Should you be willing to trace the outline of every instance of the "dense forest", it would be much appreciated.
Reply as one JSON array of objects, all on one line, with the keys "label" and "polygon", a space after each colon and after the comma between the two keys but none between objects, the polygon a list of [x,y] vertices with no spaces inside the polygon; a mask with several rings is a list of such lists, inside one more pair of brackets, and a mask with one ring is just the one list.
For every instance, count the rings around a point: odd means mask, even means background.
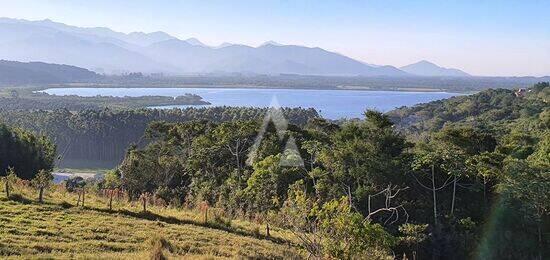
[{"label": "dense forest", "polygon": [[[97,190],[123,190],[132,201],[146,201],[150,198],[166,207],[218,208],[230,219],[247,219],[262,223],[268,237],[271,228],[283,228],[295,234],[300,247],[314,258],[347,259],[544,259],[550,258],[550,129],[549,83],[539,83],[524,91],[492,90],[396,110],[387,114],[366,110],[362,119],[336,123],[320,118],[314,110],[293,109],[210,108],[179,110],[140,110],[132,111],[90,110],[75,112],[66,110],[44,111],[1,111],[0,118],[8,124],[50,136],[57,145],[61,158],[76,160],[95,160],[117,164],[112,158],[119,156],[124,159],[101,180],[87,182]],[[44,140],[23,142],[24,151],[47,151],[47,159],[55,149],[51,143],[21,130],[0,127],[1,140]],[[11,162],[20,158],[7,156]],[[8,161],[2,167],[13,166]]]},{"label": "dense forest", "polygon": [[[253,121],[236,121],[220,123],[201,121],[178,123],[158,122],[149,126],[145,134],[149,144],[143,148],[131,147],[124,160],[111,175],[122,176],[122,185],[135,200],[149,193],[173,206],[196,206],[203,203],[221,208],[230,216],[262,220],[267,227],[274,225],[294,230],[302,240],[302,245],[312,256],[351,259],[360,257],[375,258],[385,255],[406,256],[411,259],[545,259],[550,257],[549,223],[550,157],[550,139],[547,98],[548,83],[540,83],[531,88],[523,95],[509,91],[491,90],[467,97],[438,102],[414,108],[417,113],[428,113],[430,109],[450,109],[447,113],[440,111],[435,116],[450,114],[461,105],[479,109],[479,113],[452,120],[440,127],[423,129],[422,138],[410,138],[398,131],[389,116],[373,111],[365,111],[365,119],[337,125],[319,118],[311,120],[306,125],[281,128],[276,120],[263,125]],[[487,115],[500,115],[490,120],[481,120]],[[258,132],[263,133],[261,141],[255,139]]]},{"label": "dense forest", "polygon": [[0,175],[2,175],[10,169],[17,169],[17,173],[18,177],[27,180],[32,179],[39,170],[52,170],[56,159],[56,146],[47,138],[43,136],[38,136],[21,129],[8,127],[0,123]]},{"label": "dense forest", "polygon": [[[153,121],[182,122],[196,120],[205,120],[211,122],[218,122],[242,120],[261,120],[266,112],[266,108],[247,108],[213,107],[211,108],[190,108],[182,110],[177,109],[171,110],[155,110],[147,109],[133,110],[91,109],[74,112],[67,109],[57,109],[49,111],[43,110],[0,110],[0,122],[13,126],[29,130],[49,137],[58,147],[60,158],[57,166],[62,167],[88,168],[93,167],[110,168],[115,166],[122,161],[126,150],[130,144],[146,144],[141,141],[147,125]],[[319,117],[318,113],[312,109],[284,109],[284,113],[292,124],[304,125],[309,119]]]}]

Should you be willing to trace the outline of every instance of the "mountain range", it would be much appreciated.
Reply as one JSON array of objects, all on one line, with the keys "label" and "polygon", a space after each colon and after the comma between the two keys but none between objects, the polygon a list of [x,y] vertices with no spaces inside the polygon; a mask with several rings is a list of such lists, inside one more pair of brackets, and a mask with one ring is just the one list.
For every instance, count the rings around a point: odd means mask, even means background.
[{"label": "mountain range", "polygon": [[337,76],[405,76],[418,75],[427,76],[448,76],[448,73],[440,73],[446,69],[437,67],[432,75],[425,69],[410,69],[412,65],[406,66],[401,69],[391,66],[382,66],[365,63],[337,53],[318,48],[313,48],[295,45],[284,45],[270,41],[257,47],[225,43],[219,46],[208,46],[195,38],[183,40],[163,32],[145,33],[141,32],[123,33],[102,27],[86,28],[67,25],[49,20],[33,21],[5,18],[0,18],[0,59],[28,62],[29,61],[38,61],[78,66],[101,73],[114,74],[129,72],[160,73],[175,75],[190,74],[225,73],[266,74],[270,75],[289,74]]}]

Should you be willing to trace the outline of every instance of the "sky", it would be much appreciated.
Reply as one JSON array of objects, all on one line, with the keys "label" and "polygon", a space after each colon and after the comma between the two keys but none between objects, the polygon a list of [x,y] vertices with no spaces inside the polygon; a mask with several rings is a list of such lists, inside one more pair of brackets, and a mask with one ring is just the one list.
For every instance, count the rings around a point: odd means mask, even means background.
[{"label": "sky", "polygon": [[387,0],[383,1],[335,0],[170,0],[0,0],[0,17],[34,20],[48,19],[76,26],[93,27],[106,27],[123,32],[141,31],[146,32],[163,31],[182,39],[195,37],[209,45],[218,45],[224,42],[238,43],[256,46],[270,40],[281,43],[318,47],[339,53],[370,64],[402,66],[422,60],[427,60],[444,67],[459,68],[473,75],[494,76],[539,76],[550,75],[550,1],[545,0],[519,1],[498,0],[458,1],[407,1]]}]

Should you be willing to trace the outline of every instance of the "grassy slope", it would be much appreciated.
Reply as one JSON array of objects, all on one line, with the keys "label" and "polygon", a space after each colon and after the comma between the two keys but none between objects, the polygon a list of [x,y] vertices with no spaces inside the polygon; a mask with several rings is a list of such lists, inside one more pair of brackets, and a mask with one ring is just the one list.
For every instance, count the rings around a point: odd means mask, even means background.
[{"label": "grassy slope", "polygon": [[160,236],[172,244],[170,256],[180,258],[262,258],[277,259],[300,258],[298,250],[291,246],[290,235],[282,230],[271,230],[272,238],[267,239],[262,233],[263,229],[255,224],[242,221],[233,221],[229,224],[217,221],[202,222],[202,215],[198,212],[156,207],[150,207],[149,213],[140,213],[139,205],[132,205],[121,201],[114,203],[114,212],[108,212],[106,199],[88,194],[86,200],[87,208],[75,207],[76,195],[65,192],[60,186],[46,194],[44,205],[33,202],[37,192],[29,188],[17,187],[17,195],[10,200],[6,198],[3,189],[0,195],[0,259],[9,256],[16,258],[88,258],[147,259],[151,250],[150,242],[151,238]]}]

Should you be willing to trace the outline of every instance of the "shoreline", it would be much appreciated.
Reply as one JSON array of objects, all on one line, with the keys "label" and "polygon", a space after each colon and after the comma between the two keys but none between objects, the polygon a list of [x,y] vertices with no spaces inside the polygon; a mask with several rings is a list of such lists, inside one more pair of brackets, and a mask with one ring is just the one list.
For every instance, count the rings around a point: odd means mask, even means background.
[{"label": "shoreline", "polygon": [[323,91],[332,90],[359,91],[374,91],[408,92],[427,93],[438,93],[461,94],[472,94],[480,91],[455,91],[442,88],[424,88],[414,87],[409,88],[403,87],[381,88],[362,86],[354,86],[344,85],[333,87],[318,87],[316,88],[295,86],[297,87],[273,86],[238,84],[232,85],[225,84],[215,85],[189,84],[158,85],[128,84],[106,84],[88,83],[82,84],[78,83],[76,84],[55,84],[44,86],[28,86],[35,91],[42,91],[55,88],[111,88],[115,89],[119,88],[126,89],[145,89],[149,88],[170,89],[191,89],[195,88],[202,89],[239,89],[262,90],[270,90],[274,89],[289,90],[319,90]]}]

